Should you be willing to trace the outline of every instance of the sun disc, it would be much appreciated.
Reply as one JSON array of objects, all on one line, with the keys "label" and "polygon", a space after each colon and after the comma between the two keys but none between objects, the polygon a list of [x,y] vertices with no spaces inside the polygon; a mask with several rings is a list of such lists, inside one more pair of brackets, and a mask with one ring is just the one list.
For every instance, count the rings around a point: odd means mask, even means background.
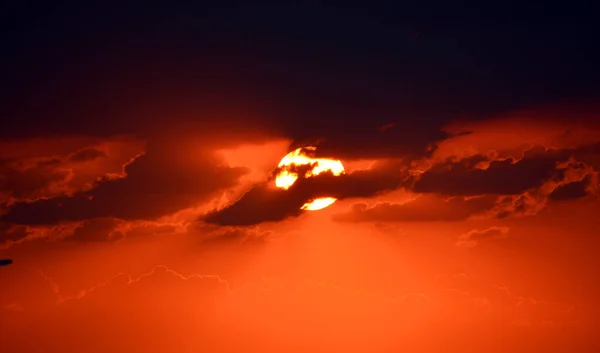
[{"label": "sun disc", "polygon": [[[286,190],[290,188],[299,178],[309,178],[320,174],[324,172],[331,172],[334,176],[338,176],[344,174],[345,170],[340,160],[323,158],[312,158],[307,152],[315,151],[316,147],[309,146],[307,147],[299,148],[286,155],[280,162],[278,166],[279,171],[275,178],[275,183],[276,187]],[[330,197],[318,198],[304,204],[300,209],[313,211],[322,209],[328,207],[336,201],[336,198]],[[291,168],[294,166],[313,166],[302,175]]]}]

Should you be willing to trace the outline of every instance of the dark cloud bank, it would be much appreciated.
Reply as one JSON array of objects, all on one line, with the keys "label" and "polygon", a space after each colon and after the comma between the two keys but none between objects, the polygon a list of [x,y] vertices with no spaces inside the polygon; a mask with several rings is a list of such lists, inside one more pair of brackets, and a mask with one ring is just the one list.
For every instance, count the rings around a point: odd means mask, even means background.
[{"label": "dark cloud bank", "polygon": [[167,141],[160,143],[156,142],[150,145],[147,151],[125,167],[126,177],[117,179],[107,178],[97,182],[95,188],[86,192],[76,194],[71,197],[65,196],[43,199],[33,202],[19,202],[13,205],[1,219],[6,222],[21,224],[49,224],[65,221],[76,221],[102,217],[114,217],[127,220],[146,219],[154,219],[181,210],[213,196],[218,191],[236,184],[238,178],[247,171],[243,168],[230,168],[210,154],[200,151],[195,146],[184,141]]},{"label": "dark cloud bank", "polygon": [[[223,225],[249,225],[265,222],[281,220],[301,214],[300,207],[306,202],[318,197],[335,197],[339,199],[372,197],[401,187],[424,196],[403,204],[383,203],[370,207],[362,203],[354,205],[349,212],[335,215],[335,221],[455,221],[464,220],[474,215],[490,212],[501,218],[513,214],[524,212],[542,202],[545,196],[554,201],[583,197],[588,194],[589,185],[593,180],[592,175],[587,175],[580,181],[565,182],[568,173],[578,168],[582,171],[587,167],[583,162],[561,166],[575,156],[589,150],[589,145],[576,149],[555,150],[537,147],[525,152],[521,159],[491,160],[484,156],[478,155],[458,161],[449,160],[435,165],[420,175],[412,173],[400,164],[390,164],[370,170],[360,171],[339,177],[325,174],[312,178],[298,181],[287,192],[265,185],[255,186],[239,200],[226,208],[208,214],[202,221]],[[559,185],[548,195],[541,195],[541,200],[529,194],[549,181]]]}]

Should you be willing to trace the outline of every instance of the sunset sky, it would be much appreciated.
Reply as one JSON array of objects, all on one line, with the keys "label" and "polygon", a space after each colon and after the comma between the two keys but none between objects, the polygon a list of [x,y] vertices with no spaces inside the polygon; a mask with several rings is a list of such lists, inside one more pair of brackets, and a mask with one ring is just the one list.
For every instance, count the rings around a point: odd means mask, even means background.
[{"label": "sunset sky", "polygon": [[[600,352],[600,81],[597,8],[501,4],[462,8],[452,2],[413,5],[325,6],[316,1],[296,1],[287,5],[175,4],[112,7],[86,4],[50,4],[35,8],[16,3],[1,10],[0,261],[0,287],[0,352],[129,352],[278,353],[325,352],[404,353]],[[274,186],[279,162],[290,152],[305,146],[316,146],[314,158],[341,161],[346,172],[301,177],[287,189]],[[319,211],[301,210],[307,201],[330,196],[338,201]],[[300,174],[312,165],[292,169]]]}]

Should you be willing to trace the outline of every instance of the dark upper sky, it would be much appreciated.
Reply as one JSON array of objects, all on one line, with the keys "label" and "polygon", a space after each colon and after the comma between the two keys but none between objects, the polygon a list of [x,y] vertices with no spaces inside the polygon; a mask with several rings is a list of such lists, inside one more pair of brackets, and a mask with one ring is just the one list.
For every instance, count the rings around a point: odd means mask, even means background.
[{"label": "dark upper sky", "polygon": [[2,10],[2,136],[74,132],[100,134],[152,131],[168,117],[170,125],[179,118],[204,123],[203,113],[226,110],[245,111],[253,123],[272,126],[297,139],[331,132],[343,124],[348,131],[364,131],[364,125],[397,121],[416,127],[436,126],[456,116],[483,116],[531,104],[570,99],[588,99],[600,91],[595,8],[582,6],[487,4],[463,7],[446,2],[406,5],[332,7],[305,0],[294,5],[189,5],[166,3],[161,5],[119,6],[76,4],[32,6],[13,4]]}]

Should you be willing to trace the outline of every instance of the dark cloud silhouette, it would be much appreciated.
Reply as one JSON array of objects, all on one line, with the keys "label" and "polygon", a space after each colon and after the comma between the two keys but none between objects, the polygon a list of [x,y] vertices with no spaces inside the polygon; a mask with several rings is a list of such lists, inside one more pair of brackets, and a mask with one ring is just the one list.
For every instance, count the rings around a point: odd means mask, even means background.
[{"label": "dark cloud silhouette", "polygon": [[572,182],[561,185],[556,188],[553,192],[548,195],[549,199],[557,201],[575,199],[584,197],[588,194],[587,189],[592,179],[592,178],[588,176],[580,181]]},{"label": "dark cloud silhouette", "polygon": [[21,239],[26,237],[28,234],[24,226],[11,224],[4,222],[0,222],[0,243],[8,241],[17,241]]},{"label": "dark cloud silhouette", "polygon": [[[450,201],[433,201],[429,197],[404,205],[378,205],[371,209],[356,210],[355,219],[363,218],[377,220],[459,220],[484,210],[491,210],[496,196],[511,195],[515,197],[503,202],[504,206],[497,209],[497,216],[501,218],[514,213],[522,213],[542,205],[545,200],[535,195],[524,195],[528,191],[537,189],[551,181],[561,184],[574,166],[582,170],[584,164],[569,161],[574,156],[589,150],[589,145],[580,148],[554,150],[541,147],[531,148],[519,159],[490,160],[488,156],[476,155],[459,160],[450,160],[436,164],[421,174],[410,173],[401,163],[381,163],[371,170],[361,170],[345,176],[335,177],[327,173],[314,178],[299,181],[289,190],[279,190],[266,185],[256,186],[235,203],[224,209],[210,213],[203,219],[207,222],[224,225],[250,225],[270,221],[276,221],[301,214],[300,207],[306,202],[317,197],[331,196],[340,199],[355,197],[368,197],[403,187],[416,193],[455,197]],[[431,204],[433,211],[440,207],[438,216],[428,216],[419,209],[424,202]],[[489,198],[462,200],[461,196],[479,196],[496,195]],[[395,217],[396,212],[406,212],[405,216]],[[473,205],[486,200],[481,208]]]},{"label": "dark cloud silhouette", "polygon": [[184,140],[175,140],[161,141],[157,140],[149,144],[146,154],[139,157],[125,168],[126,177],[115,180],[109,178],[99,181],[93,189],[70,197],[58,197],[39,200],[31,203],[19,202],[9,209],[2,219],[7,222],[23,224],[50,224],[62,221],[79,220],[102,217],[114,217],[124,219],[152,219],[175,212],[207,199],[220,190],[234,185],[239,177],[247,171],[243,168],[230,168],[212,155],[202,151],[197,142]]},{"label": "dark cloud silhouette", "polygon": [[224,225],[252,225],[264,222],[270,222],[282,220],[286,218],[298,216],[302,213],[300,209],[303,204],[318,197],[335,197],[339,199],[358,197],[372,197],[384,192],[398,188],[409,176],[402,172],[400,163],[387,162],[380,163],[369,170],[359,170],[350,174],[334,176],[330,173],[323,173],[315,177],[297,180],[288,190],[277,189],[272,185],[272,181],[266,184],[257,185],[245,194],[237,201],[224,209],[212,212],[202,218],[204,222]]},{"label": "dark cloud silhouette", "polygon": [[119,240],[126,237],[129,238],[155,235],[158,234],[164,234],[175,231],[176,227],[172,224],[163,224],[150,221],[136,222],[128,222],[115,218],[105,217],[103,218],[96,218],[85,220],[75,229],[73,233],[68,239],[72,241],[89,242],[98,242]]},{"label": "dark cloud silhouette", "polygon": [[455,162],[451,161],[435,165],[421,175],[414,185],[414,191],[420,193],[433,193],[452,196],[463,196],[493,194],[520,194],[529,189],[539,186],[551,178],[562,179],[563,171],[557,169],[557,162],[566,161],[569,157],[568,151],[547,151],[542,148],[535,148],[526,152],[523,158],[519,160],[511,158],[504,160],[492,161],[485,167],[478,168],[477,164],[488,160],[483,156],[476,156]]},{"label": "dark cloud silhouette", "polygon": [[[414,25],[391,28],[359,12],[350,16],[328,8],[319,11],[251,6],[238,10],[213,13],[206,8],[201,21],[167,14],[158,30],[154,22],[111,13],[111,23],[132,35],[119,35],[96,22],[83,33],[63,42],[54,37],[41,44],[34,39],[46,37],[25,35],[31,46],[19,45],[7,59],[13,73],[27,72],[29,76],[17,75],[6,77],[12,88],[3,107],[14,124],[0,131],[1,136],[61,133],[104,136],[131,131],[146,136],[162,135],[168,129],[203,131],[219,140],[236,140],[231,134],[250,135],[260,130],[293,140],[296,145],[319,140],[318,154],[342,159],[417,158],[429,155],[450,135],[441,129],[458,116],[480,121],[492,114],[557,97],[559,93],[577,86],[564,83],[598,82],[591,75],[573,75],[596,64],[585,51],[591,41],[589,31],[578,31],[572,26],[531,26],[536,33],[579,33],[555,37],[567,47],[550,46],[540,54],[530,44],[540,44],[539,37],[507,25],[501,32],[514,34],[508,42],[482,41],[471,35],[496,35],[498,29],[481,28],[476,31],[447,27],[413,39]],[[204,162],[190,158],[186,167],[166,160],[178,154],[169,152],[166,143],[127,167],[128,177],[124,181],[103,180],[92,191],[28,204],[20,201],[4,218],[25,224],[29,217],[43,223],[91,217],[151,218],[182,208],[233,182],[235,172],[209,167],[206,174],[192,167]],[[522,160],[492,161],[487,171],[450,162],[425,172],[415,185],[416,192],[450,195],[518,194],[557,174],[550,161]],[[28,201],[57,194],[38,192],[67,177],[64,170],[45,170],[43,164],[22,172],[7,171],[8,178],[0,180],[0,198]],[[394,187],[356,175],[326,187],[313,187],[341,197],[369,196]],[[299,187],[297,193],[287,193],[276,204],[275,215],[256,217],[243,223],[297,215],[296,205],[316,192]],[[273,192],[259,185],[244,197],[256,200],[247,206],[257,213]],[[70,161],[86,161],[102,158],[102,149],[84,149],[70,156]],[[21,49],[41,45],[47,57],[43,65],[33,65],[19,58],[40,58]],[[541,59],[563,75],[558,79],[550,78],[534,58]],[[64,17],[65,21],[86,21],[65,9],[45,18]],[[224,19],[245,24],[239,27],[227,25]],[[268,35],[266,28],[279,28],[277,34]],[[239,40],[254,32],[253,41]],[[199,36],[204,46],[196,50]],[[135,35],[145,32],[144,41]],[[528,64],[520,63],[523,57],[528,57]],[[240,208],[232,205],[225,213]],[[572,63],[565,72],[565,60]],[[308,18],[312,28],[304,28]],[[152,45],[137,45],[148,40]]]},{"label": "dark cloud silhouette", "polygon": [[14,262],[10,259],[0,259],[0,266],[4,266],[12,264]]},{"label": "dark cloud silhouette", "polygon": [[534,215],[546,207],[549,201],[560,201],[584,197],[588,194],[593,195],[597,194],[597,173],[592,166],[569,157],[568,162],[557,163],[556,169],[560,172],[553,178],[546,181],[537,187],[528,190],[520,194],[506,195],[500,196],[496,205],[490,215],[499,219],[515,216],[521,216]]},{"label": "dark cloud silhouette", "polygon": [[491,216],[498,219],[502,219],[515,216],[533,215],[535,214],[545,207],[546,201],[546,196],[538,190],[530,191],[517,195],[508,195],[499,197],[498,201],[490,215]]},{"label": "dark cloud silhouette", "polygon": [[302,212],[299,208],[309,199],[304,195],[299,195],[293,192],[294,189],[287,190],[275,189],[266,185],[260,185],[254,187],[233,204],[221,210],[212,212],[203,217],[202,220],[208,223],[223,225],[252,225],[264,222],[273,222],[300,215]]},{"label": "dark cloud silhouette", "polygon": [[[322,140],[317,139],[319,148],[316,152],[316,156],[323,157],[337,158],[342,160],[353,159],[407,158],[414,159],[429,156],[435,149],[436,143],[449,137],[449,134],[441,130],[443,124],[436,122],[416,124],[408,128],[397,124],[391,125],[382,131],[377,123],[371,122],[367,119],[354,127],[345,126],[342,131],[333,129],[326,134]],[[298,137],[297,141],[298,147],[311,142]]]},{"label": "dark cloud silhouette", "polygon": [[[392,28],[362,13],[350,14],[331,9],[313,10],[294,8],[248,5],[241,10],[202,9],[200,18],[193,20],[158,11],[163,21],[159,27],[136,11],[125,16],[110,13],[111,21],[102,24],[69,14],[72,9],[57,10],[43,16],[42,35],[27,35],[22,40],[6,41],[10,46],[25,42],[30,45],[18,45],[6,59],[12,74],[6,77],[7,87],[12,87],[3,106],[12,121],[0,134],[41,134],[55,132],[108,135],[118,132],[155,133],[174,125],[189,125],[202,129],[218,127],[220,131],[257,129],[264,126],[294,140],[323,139],[322,152],[345,158],[421,155],[447,135],[439,129],[457,116],[483,116],[551,97],[575,86],[564,82],[597,82],[584,68],[595,67],[584,49],[593,39],[587,30],[569,36],[563,33],[580,32],[572,26],[543,26],[545,33],[561,33],[554,40],[569,38],[567,49],[552,46],[553,55],[536,53],[527,42],[539,44],[539,38],[518,30],[508,25],[501,32],[515,34],[506,43],[482,41],[471,35],[495,35],[498,30],[482,29],[475,31],[448,26],[413,40],[415,15],[405,15],[409,21]],[[63,18],[55,23],[84,21],[86,30],[63,43],[56,34],[47,38],[47,18]],[[522,57],[542,59],[563,75],[561,80],[551,79],[538,65],[521,64]],[[37,47],[45,54],[44,65],[32,65],[40,56],[23,49]],[[253,111],[242,118],[230,118],[232,105],[240,111]],[[277,34],[269,33],[265,28],[278,28]],[[573,69],[587,74],[574,76]],[[385,11],[381,15],[398,19]],[[253,37],[252,41],[241,40],[249,35]],[[428,15],[419,21],[431,21]],[[95,125],[89,121],[107,121]],[[146,41],[154,45],[138,45]]]},{"label": "dark cloud silhouette", "polygon": [[77,152],[73,154],[70,158],[71,162],[72,161],[80,162],[93,160],[99,158],[104,157],[106,156],[105,152],[102,151],[94,148],[89,148]]},{"label": "dark cloud silhouette", "polygon": [[114,218],[93,218],[85,221],[77,228],[69,239],[76,241],[105,241],[122,237],[122,234],[113,234],[114,229],[120,222]]},{"label": "dark cloud silhouette", "polygon": [[31,202],[41,198],[49,198],[59,196],[70,195],[87,190],[100,178],[110,173],[115,177],[122,173],[124,164],[143,151],[144,141],[130,136],[114,136],[100,139],[83,136],[72,136],[62,137],[55,137],[28,138],[0,141],[0,200],[0,207],[21,201],[26,202]]},{"label": "dark cloud silhouette", "polygon": [[66,179],[69,171],[56,168],[57,165],[60,164],[60,160],[53,158],[33,162],[17,160],[18,159],[6,159],[0,160],[0,204],[8,202],[13,199],[33,199],[46,196],[51,193],[51,189],[53,185]]},{"label": "dark cloud silhouette", "polygon": [[448,199],[441,198],[436,196],[425,195],[408,202],[400,204],[388,203],[379,203],[370,207],[364,203],[359,203],[352,205],[350,211],[336,214],[333,216],[333,220],[339,222],[416,222],[439,221],[459,221],[464,220],[474,215],[488,211],[492,209],[496,201],[496,197],[491,196],[475,197],[471,198],[455,197]]}]

